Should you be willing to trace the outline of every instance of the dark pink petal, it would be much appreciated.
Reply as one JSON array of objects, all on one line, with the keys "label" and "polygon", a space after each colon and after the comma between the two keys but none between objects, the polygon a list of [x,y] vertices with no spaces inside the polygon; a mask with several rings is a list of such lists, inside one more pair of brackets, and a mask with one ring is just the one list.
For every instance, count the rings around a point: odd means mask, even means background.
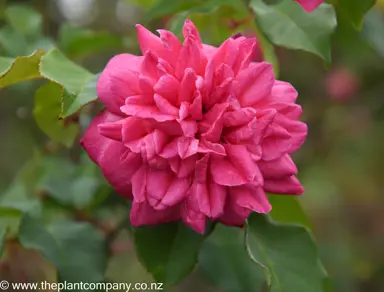
[{"label": "dark pink petal", "polygon": [[140,72],[145,76],[150,79],[155,81],[159,79],[159,71],[157,67],[158,61],[156,56],[149,50],[145,53],[140,69]]},{"label": "dark pink petal", "polygon": [[175,66],[176,61],[178,55],[181,48],[182,47],[180,42],[178,39],[172,32],[165,30],[159,29],[161,30],[157,30],[160,35],[160,38],[164,47],[168,49],[171,53],[171,56],[174,56],[174,58],[171,58],[169,61],[172,66]]},{"label": "dark pink petal", "polygon": [[211,60],[216,53],[217,52],[217,48],[213,46],[205,44],[202,45],[202,46],[204,54],[205,54],[208,60]]},{"label": "dark pink petal", "polygon": [[268,161],[277,159],[281,157],[291,149],[292,145],[292,137],[290,133],[278,124],[273,123],[268,129],[264,138],[261,145],[262,147],[262,159]]},{"label": "dark pink petal", "polygon": [[286,152],[291,153],[292,153],[298,150],[303,144],[307,135],[308,131],[307,125],[306,124],[302,122],[289,119],[286,117],[282,115],[278,115],[275,120],[278,124],[286,130],[291,136],[292,137],[290,142],[291,146],[289,150]]},{"label": "dark pink petal", "polygon": [[226,197],[226,187],[215,184],[208,184],[210,185],[204,184],[194,183],[191,187],[191,196],[196,197],[199,204],[199,210],[206,216],[212,218],[217,218],[223,214],[224,210],[224,205]]},{"label": "dark pink petal", "polygon": [[[173,50],[174,48],[165,46],[165,42],[160,38],[142,26],[140,25],[136,25],[137,32],[138,36],[138,39],[143,56],[149,51],[153,52],[157,57],[165,60],[171,63],[174,59],[174,53],[178,53]],[[175,44],[174,39],[172,44]]]},{"label": "dark pink petal", "polygon": [[226,199],[227,193],[227,188],[223,186],[214,183],[210,183],[208,187],[209,187],[210,201],[210,212],[211,216],[210,217],[215,219],[222,215],[224,211],[224,207]]},{"label": "dark pink petal", "polygon": [[235,187],[230,189],[230,194],[238,206],[244,208],[248,209],[255,212],[264,214],[270,212],[272,208],[264,191],[262,187],[254,187],[243,186],[239,187]]},{"label": "dark pink petal", "polygon": [[263,178],[261,173],[257,165],[251,157],[245,145],[234,145],[226,144],[225,147],[228,159],[232,165],[236,167],[236,168],[248,182],[254,182],[255,184],[262,185],[263,183]]},{"label": "dark pink petal", "polygon": [[99,125],[107,123],[112,123],[120,120],[120,117],[111,113],[107,111],[103,111],[94,118],[89,126],[80,142],[82,146],[87,152],[89,156],[95,163],[99,164],[99,158],[103,153],[104,149],[112,142],[109,138],[102,136],[99,131]]},{"label": "dark pink petal", "polygon": [[237,198],[229,193],[227,196],[223,215],[219,217],[219,220],[224,224],[230,226],[242,227],[244,224],[244,220],[248,218],[252,211],[251,210],[247,208],[241,207],[237,204],[235,200]]},{"label": "dark pink petal", "polygon": [[146,95],[150,94],[150,95],[154,93],[153,86],[154,86],[156,81],[155,80],[150,78],[147,76],[143,75],[139,75],[139,86],[141,93]]},{"label": "dark pink petal", "polygon": [[229,142],[235,144],[239,144],[240,142],[248,140],[252,138],[256,135],[258,127],[258,122],[256,118],[253,118],[249,123],[241,127],[236,128],[229,130],[225,136],[225,139]]},{"label": "dark pink petal", "polygon": [[187,38],[193,36],[197,41],[200,45],[200,47],[202,43],[201,40],[200,35],[197,29],[193,23],[189,20],[186,20],[183,27],[183,32],[184,38]]},{"label": "dark pink petal", "polygon": [[82,146],[88,153],[91,159],[98,164],[106,178],[119,194],[129,197],[131,196],[131,177],[141,165],[141,157],[131,152],[122,143],[103,137],[98,133],[97,126],[100,123],[114,121],[117,117],[105,111],[94,119],[85,134],[81,142]]},{"label": "dark pink petal", "polygon": [[179,156],[183,159],[185,159],[197,153],[198,150],[199,140],[192,138],[182,137],[178,139],[178,142],[177,147]]},{"label": "dark pink petal", "polygon": [[122,124],[122,137],[123,143],[127,143],[130,142],[135,141],[142,138],[148,134],[151,130],[150,125],[144,121],[140,119],[133,117],[127,117]]},{"label": "dark pink petal", "polygon": [[189,116],[190,112],[190,103],[186,101],[182,101],[184,102],[181,102],[179,112],[179,117],[181,121],[185,119]]},{"label": "dark pink petal", "polygon": [[178,155],[178,138],[173,138],[163,149],[163,150],[159,155],[164,158],[167,159],[175,157]]},{"label": "dark pink petal", "polygon": [[180,121],[180,125],[182,129],[185,136],[185,137],[192,138],[194,137],[198,130],[198,126],[196,121],[194,120],[183,120],[185,121]]},{"label": "dark pink petal", "polygon": [[295,176],[294,176],[284,178],[280,179],[266,180],[264,182],[264,187],[263,187],[266,192],[274,194],[285,194],[296,195],[300,195],[304,192],[304,188],[303,187]]},{"label": "dark pink petal", "polygon": [[195,97],[193,102],[190,107],[190,114],[192,118],[196,120],[200,120],[203,118],[202,105],[202,100],[200,92],[197,92],[196,97]]},{"label": "dark pink petal", "polygon": [[206,220],[206,216],[199,210],[199,206],[198,199],[194,196],[189,193],[186,200],[182,203],[181,208],[181,216],[185,224],[191,227],[192,229],[201,234],[204,234],[205,230]]},{"label": "dark pink petal", "polygon": [[265,179],[279,179],[297,174],[297,170],[296,166],[291,158],[287,153],[283,156],[275,160],[267,161],[262,160],[258,161],[258,165]]},{"label": "dark pink petal", "polygon": [[197,76],[194,70],[190,68],[186,68],[182,79],[181,82],[179,90],[179,98],[180,102],[186,101],[188,102],[192,102],[192,98],[193,98],[196,87],[196,84]]},{"label": "dark pink petal", "polygon": [[154,100],[157,107],[163,114],[171,115],[176,117],[177,115],[178,117],[179,109],[174,106],[165,98],[162,96],[158,94],[155,94],[154,96]]},{"label": "dark pink petal", "polygon": [[142,95],[136,95],[130,96],[125,99],[125,104],[142,105],[154,105],[154,101],[153,94],[144,94]]},{"label": "dark pink petal", "polygon": [[242,70],[248,67],[249,65],[254,59],[256,55],[257,51],[257,43],[256,38],[246,38],[242,39],[239,39],[240,42],[238,46],[238,52],[236,60],[233,66],[234,70],[236,74],[241,70]]},{"label": "dark pink petal", "polygon": [[222,116],[229,105],[226,102],[221,104],[215,104],[204,116],[203,120],[199,124],[199,130],[204,138],[205,139],[214,143],[219,141],[221,134],[223,126]]},{"label": "dark pink petal", "polygon": [[249,123],[256,115],[256,110],[250,107],[245,107],[247,108],[243,108],[233,111],[224,113],[223,116],[223,120],[224,126],[229,127],[235,127],[245,125]]},{"label": "dark pink petal", "polygon": [[176,175],[177,177],[181,178],[185,178],[190,176],[194,171],[196,166],[197,156],[196,154],[185,159],[182,159],[178,157],[174,157],[170,159],[169,160],[169,164],[172,170]]},{"label": "dark pink petal", "polygon": [[211,153],[223,156],[226,156],[226,152],[224,146],[218,143],[212,143],[203,139],[204,140],[200,140],[199,145],[198,152],[201,153]]},{"label": "dark pink petal", "polygon": [[113,122],[111,123],[107,123],[99,124],[98,126],[98,130],[100,134],[101,135],[108,138],[113,140],[120,141],[122,140],[122,123],[117,122]]},{"label": "dark pink petal", "polygon": [[200,47],[200,45],[196,39],[189,36],[185,41],[179,55],[178,61],[176,67],[176,77],[181,79],[184,74],[185,69],[190,68],[195,71],[197,75],[204,76],[207,60]]},{"label": "dark pink petal", "polygon": [[251,106],[259,102],[268,97],[271,93],[272,88],[275,81],[273,69],[271,64],[264,62],[259,63],[253,63],[246,69],[240,72],[236,79],[235,91],[236,90],[240,102],[243,107]]},{"label": "dark pink petal", "polygon": [[177,99],[179,89],[180,87],[179,81],[173,76],[168,74],[161,76],[159,80],[157,82],[154,87],[155,92],[164,97],[171,103],[174,105],[178,105],[178,97]]},{"label": "dark pink petal", "polygon": [[137,94],[140,92],[139,87],[139,74],[136,72],[139,72],[143,57],[140,57],[128,54],[121,54],[112,58],[108,63],[98,80],[97,89],[98,96],[108,109],[110,111],[121,116],[120,106],[124,105],[125,98],[129,96]]},{"label": "dark pink petal", "polygon": [[147,173],[147,169],[145,165],[142,165],[135,173],[132,177],[131,184],[132,182],[132,191],[133,197],[135,202],[140,203],[142,203],[146,201],[146,189]]},{"label": "dark pink petal", "polygon": [[280,81],[276,80],[273,86],[271,94],[271,100],[275,102],[293,103],[296,101],[298,94],[294,87],[289,83],[288,82]]},{"label": "dark pink petal", "polygon": [[227,186],[236,186],[244,184],[249,182],[237,168],[230,162],[226,159],[222,158],[214,157],[212,159],[210,171],[211,171],[214,182],[220,185]]},{"label": "dark pink petal", "polygon": [[207,182],[208,177],[209,165],[210,155],[208,154],[206,155],[205,155],[200,159],[196,162],[196,165],[194,177],[194,183],[202,184],[206,184]]},{"label": "dark pink petal", "polygon": [[276,102],[278,103],[273,103],[269,105],[272,108],[276,109],[277,112],[282,115],[290,119],[296,120],[300,117],[302,113],[302,109],[300,105],[295,104],[291,103],[292,104],[286,103],[282,103]]},{"label": "dark pink petal", "polygon": [[150,206],[148,202],[144,202],[140,203],[133,201],[133,202],[130,214],[130,219],[132,226],[138,227],[145,225],[156,225],[165,223],[175,221],[180,219],[180,208],[181,207],[177,206],[163,210],[158,211],[154,209]]},{"label": "dark pink petal", "polygon": [[120,108],[123,113],[139,118],[148,119],[153,119],[160,122],[175,120],[175,116],[169,114],[165,114],[161,112],[160,111],[156,106],[136,105],[130,104],[126,104],[128,105],[125,105]]},{"label": "dark pink petal", "polygon": [[167,208],[161,202],[172,182],[173,178],[172,172],[165,170],[154,170],[150,169],[147,173],[147,184],[146,182],[147,199],[149,203],[154,209],[161,210]]},{"label": "dark pink petal", "polygon": [[161,204],[167,207],[172,206],[174,206],[178,204],[185,199],[187,195],[187,191],[189,190],[191,184],[189,178],[174,178],[170,185],[161,202]]},{"label": "dark pink petal", "polygon": [[113,141],[104,149],[104,152],[99,157],[99,165],[105,177],[118,193],[129,198],[131,197],[131,177],[137,170],[141,166],[142,162],[141,157],[135,153],[131,152],[120,143]]},{"label": "dark pink petal", "polygon": [[226,64],[230,67],[232,67],[236,60],[237,54],[238,48],[237,50],[237,45],[235,40],[231,38],[229,38],[218,48],[215,54],[212,59],[214,71],[215,70],[222,64]]},{"label": "dark pink petal", "polygon": [[156,128],[168,135],[171,136],[179,136],[183,135],[183,132],[180,126],[179,122],[175,121],[158,122],[154,120],[150,120],[149,122],[150,122],[153,128]]}]

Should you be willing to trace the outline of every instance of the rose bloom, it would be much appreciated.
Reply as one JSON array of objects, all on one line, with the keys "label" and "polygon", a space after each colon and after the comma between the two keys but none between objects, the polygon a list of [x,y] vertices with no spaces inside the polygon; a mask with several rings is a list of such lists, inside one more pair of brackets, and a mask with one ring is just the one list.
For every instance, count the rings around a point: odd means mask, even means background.
[{"label": "rose bloom", "polygon": [[253,62],[257,39],[241,37],[227,39],[219,48],[202,44],[198,31],[191,21],[187,20],[183,28],[184,40],[183,45],[170,31],[158,30],[160,38],[141,26],[137,25],[138,38],[143,56],[124,54],[118,55],[111,59],[98,80],[97,92],[106,109],[93,119],[81,142],[91,159],[98,164],[106,178],[119,194],[133,200],[130,218],[133,226],[150,225],[181,220],[197,232],[204,233],[207,218],[232,226],[241,226],[251,212],[267,213],[272,209],[265,192],[298,195],[304,191],[296,177],[297,169],[289,154],[301,148],[307,134],[307,126],[298,120],[302,112],[301,107],[295,103],[297,92],[289,83],[275,80],[272,66],[265,62]]},{"label": "rose bloom", "polygon": [[358,77],[348,68],[344,67],[336,67],[327,73],[325,80],[325,87],[326,91],[331,98],[335,101],[342,102],[346,102],[353,98],[359,90],[360,85],[360,81]]},{"label": "rose bloom", "polygon": [[[323,0],[292,0],[299,3],[307,12],[311,12],[313,11],[325,1]],[[361,0],[363,1],[365,0]]]}]

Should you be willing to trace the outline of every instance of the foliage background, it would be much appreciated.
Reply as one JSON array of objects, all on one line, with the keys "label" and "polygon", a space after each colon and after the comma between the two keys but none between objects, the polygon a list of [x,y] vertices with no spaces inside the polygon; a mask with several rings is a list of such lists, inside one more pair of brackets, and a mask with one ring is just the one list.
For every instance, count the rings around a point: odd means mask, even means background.
[{"label": "foliage background", "polygon": [[[309,136],[304,146],[294,157],[300,170],[299,178],[307,190],[300,200],[311,220],[323,262],[332,278],[334,291],[363,292],[384,291],[384,214],[383,210],[384,120],[384,3],[380,0],[373,10],[365,16],[361,35],[351,27],[341,23],[332,37],[332,65],[327,68],[317,56],[308,53],[277,48],[277,53],[280,64],[280,79],[293,83],[300,93],[299,102],[304,108],[304,118],[310,127]],[[13,236],[21,219],[21,212],[36,205],[47,223],[63,218],[92,223],[108,240],[107,279],[114,282],[133,282],[150,281],[150,277],[139,264],[128,232],[118,229],[120,222],[125,222],[126,202],[112,191],[78,146],[78,141],[69,149],[47,138],[36,123],[33,115],[34,93],[43,81],[29,81],[0,90],[0,133],[1,137],[0,166],[0,224],[12,226],[0,264],[0,278],[21,281],[56,280],[55,266],[36,252],[36,244],[24,240],[23,248]],[[32,1],[1,1],[0,55],[13,57],[32,53],[37,48],[49,48],[55,43],[67,56],[93,73],[99,73],[111,56],[121,52],[139,53],[134,24],[140,23],[153,30],[165,26],[177,27],[177,21],[169,17],[181,11],[180,18],[187,16],[184,11],[192,11],[189,16],[196,22],[206,43],[217,44],[234,32],[253,35],[253,30],[241,13],[234,13],[233,8],[224,5],[203,14],[192,12],[199,0],[175,1],[175,7],[152,7],[153,1],[94,0],[80,1],[70,0],[52,1],[36,0]],[[9,6],[20,2],[32,7],[42,15],[42,32],[35,35],[28,32],[33,29],[33,21],[26,26],[24,34],[9,32]],[[175,289],[175,291],[222,291],[204,278],[199,268]],[[99,106],[91,105],[80,119],[82,130],[89,122],[90,116]],[[86,233],[84,247],[92,249],[92,241],[99,239],[99,234]],[[19,13],[16,18],[23,25],[23,16]],[[91,252],[103,253],[96,249]]]}]

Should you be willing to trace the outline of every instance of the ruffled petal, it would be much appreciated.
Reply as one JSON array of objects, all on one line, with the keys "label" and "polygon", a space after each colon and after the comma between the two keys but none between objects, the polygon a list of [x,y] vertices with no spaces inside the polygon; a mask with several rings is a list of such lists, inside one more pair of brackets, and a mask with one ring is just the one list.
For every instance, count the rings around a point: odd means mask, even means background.
[{"label": "ruffled petal", "polygon": [[286,177],[281,179],[265,180],[264,183],[264,190],[267,192],[274,194],[285,194],[296,195],[300,195],[304,192],[304,188],[303,187],[295,176],[290,176],[292,177]]},{"label": "ruffled petal", "polygon": [[268,97],[271,93],[272,88],[275,81],[274,75],[273,68],[271,64],[264,62],[259,63],[253,63],[246,69],[240,72],[236,78],[235,89],[237,93],[240,104],[244,107],[255,105],[257,103]]},{"label": "ruffled petal", "polygon": [[240,207],[248,209],[255,212],[264,214],[270,212],[272,208],[264,191],[262,187],[256,187],[242,186],[240,187],[235,187],[230,189],[230,194],[234,199],[235,203]]},{"label": "ruffled petal", "polygon": [[126,97],[140,93],[139,84],[139,73],[143,58],[129,54],[121,54],[112,58],[108,63],[106,67],[99,77],[97,85],[97,90],[98,96],[110,112],[119,115],[123,115],[120,110],[120,108],[124,103]]},{"label": "ruffled petal", "polygon": [[196,194],[195,192],[193,196],[191,192],[188,193],[187,198],[183,203],[181,207],[181,216],[183,220],[186,225],[191,227],[192,229],[201,234],[204,234],[205,230],[206,220],[206,216],[200,211],[199,206],[198,197],[197,199]]},{"label": "ruffled petal", "polygon": [[287,153],[283,156],[275,160],[267,161],[261,160],[257,163],[265,179],[280,179],[289,176],[296,175],[298,171],[296,166],[291,158]]},{"label": "ruffled petal", "polygon": [[213,157],[211,165],[211,171],[214,182],[220,185],[227,186],[235,186],[242,185],[249,182],[243,175],[231,162],[224,158]]},{"label": "ruffled petal", "polygon": [[112,141],[108,138],[100,134],[99,126],[108,123],[112,123],[120,120],[120,117],[111,113],[107,111],[103,111],[94,118],[84,134],[84,135],[80,142],[83,148],[85,149],[89,156],[95,163],[99,164],[99,157],[103,154],[104,150]]},{"label": "ruffled petal", "polygon": [[180,207],[176,206],[162,210],[156,210],[151,207],[147,201],[141,203],[133,201],[131,210],[130,215],[130,219],[132,226],[138,227],[148,225],[156,225],[165,223],[180,220]]}]

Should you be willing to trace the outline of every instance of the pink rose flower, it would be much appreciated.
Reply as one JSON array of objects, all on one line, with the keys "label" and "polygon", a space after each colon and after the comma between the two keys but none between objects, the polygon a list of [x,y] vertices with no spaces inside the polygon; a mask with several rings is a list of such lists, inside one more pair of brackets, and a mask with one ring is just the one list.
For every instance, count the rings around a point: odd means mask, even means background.
[{"label": "pink rose flower", "polygon": [[359,90],[360,85],[360,81],[358,77],[348,68],[342,67],[336,67],[327,73],[325,80],[325,87],[326,91],[331,98],[335,101],[342,102],[346,102],[353,98]]},{"label": "pink rose flower", "polygon": [[292,0],[298,2],[307,12],[311,12],[313,11],[325,1],[323,0]]},{"label": "pink rose flower", "polygon": [[99,97],[107,108],[92,121],[82,140],[82,145],[94,162],[98,164],[106,178],[121,195],[133,200],[130,218],[133,226],[152,225],[181,219],[189,226],[200,233],[204,232],[207,218],[233,226],[241,226],[251,212],[266,213],[272,209],[265,192],[298,195],[304,191],[296,177],[297,169],[289,154],[301,148],[307,134],[307,126],[298,120],[302,112],[301,107],[295,103],[297,92],[289,83],[275,80],[272,66],[265,62],[252,62],[255,52],[256,42],[254,38],[229,38],[218,48],[203,44],[194,23],[186,20],[183,31],[185,39],[183,45],[170,31],[158,30],[160,38],[141,26],[137,25],[138,38],[143,56],[121,54],[112,58],[99,78],[97,89]]}]

